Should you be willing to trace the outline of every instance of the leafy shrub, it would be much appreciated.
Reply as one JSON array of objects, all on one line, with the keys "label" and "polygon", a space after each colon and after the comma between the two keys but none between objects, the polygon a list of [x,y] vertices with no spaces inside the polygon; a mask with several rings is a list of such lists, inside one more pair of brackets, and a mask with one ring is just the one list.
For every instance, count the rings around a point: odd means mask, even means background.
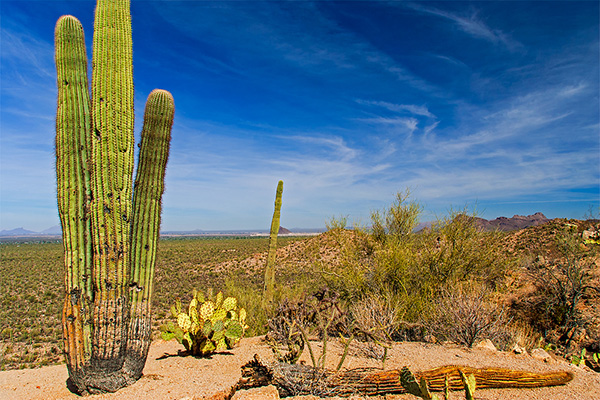
[{"label": "leafy shrub", "polygon": [[397,193],[396,198],[390,207],[381,211],[377,210],[371,213],[372,231],[372,235],[378,242],[383,243],[389,240],[401,240],[407,237],[411,234],[418,224],[419,220],[419,216],[422,211],[422,207],[417,203],[413,201],[409,201],[410,195],[410,191],[407,190],[402,193]]},{"label": "leafy shrub", "polygon": [[508,266],[506,258],[502,256],[501,250],[498,244],[500,234],[496,232],[482,232],[474,216],[470,215],[464,212],[452,212],[447,218],[437,221],[430,229],[423,233],[417,250],[421,272],[438,285],[463,281],[476,280],[490,287],[495,287]]},{"label": "leafy shrub", "polygon": [[195,292],[187,312],[182,311],[182,304],[179,298],[171,310],[171,315],[177,319],[177,325],[171,322],[161,327],[162,339],[167,340],[176,339],[185,346],[186,350],[195,356],[205,356],[214,352],[232,348],[242,337],[246,328],[246,311],[242,308],[237,311],[237,300],[233,297],[224,298],[222,292],[218,293],[214,299],[205,299],[202,292]]},{"label": "leafy shrub", "polygon": [[437,302],[443,288],[464,282],[476,281],[492,290],[500,285],[505,272],[511,265],[503,255],[499,245],[499,233],[482,233],[475,218],[465,212],[451,213],[449,217],[439,220],[430,227],[418,233],[413,232],[418,223],[422,208],[409,198],[409,192],[398,193],[395,200],[389,208],[371,213],[372,230],[360,229],[349,231],[337,229],[327,233],[337,238],[342,261],[339,265],[321,265],[325,280],[330,288],[340,294],[344,300],[352,304],[360,304],[369,298],[381,298],[385,303],[394,304],[393,312],[400,325],[413,327],[426,324],[435,311]]}]

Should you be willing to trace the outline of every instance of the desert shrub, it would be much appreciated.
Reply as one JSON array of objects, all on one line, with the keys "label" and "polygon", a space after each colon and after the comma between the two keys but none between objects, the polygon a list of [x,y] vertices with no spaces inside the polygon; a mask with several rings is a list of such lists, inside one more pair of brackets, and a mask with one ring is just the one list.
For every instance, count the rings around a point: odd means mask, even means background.
[{"label": "desert shrub", "polygon": [[293,364],[297,362],[301,355],[304,349],[305,343],[299,324],[305,324],[308,318],[307,309],[302,302],[295,302],[286,298],[278,303],[275,314],[268,322],[268,332],[266,336],[266,341],[273,351],[277,360],[283,362]]},{"label": "desert shrub", "polygon": [[499,234],[482,232],[473,216],[464,212],[453,212],[446,218],[439,220],[430,227],[419,233],[413,232],[418,223],[422,208],[409,198],[409,192],[398,193],[390,208],[371,213],[372,230],[358,229],[351,232],[338,230],[327,233],[339,237],[338,243],[342,261],[339,265],[322,265],[321,269],[328,286],[337,292],[350,304],[362,304],[367,299],[379,298],[385,303],[395,305],[393,313],[400,326],[405,327],[404,337],[423,337],[423,328],[432,317],[443,288],[466,282],[475,281],[494,290],[500,286],[503,277],[510,264],[500,251]]},{"label": "desert shrub", "polygon": [[420,206],[408,200],[408,192],[397,194],[393,204],[387,209],[371,212],[371,229],[357,228],[351,231],[338,229],[327,232],[334,238],[340,254],[338,265],[324,264],[319,266],[328,286],[350,304],[363,304],[367,298],[381,298],[385,302],[397,304],[399,314],[407,314],[407,309],[415,309],[414,314],[420,312],[420,298],[418,294],[411,291],[415,277],[413,272],[413,237],[412,232],[418,221]]},{"label": "desert shrub", "polygon": [[371,294],[366,296],[362,300],[351,305],[350,310],[350,317],[357,328],[361,331],[368,332],[382,341],[391,341],[397,334],[398,328],[403,317],[400,313],[401,307],[388,297],[381,297]]},{"label": "desert shrub", "polygon": [[346,229],[348,225],[348,216],[344,215],[342,215],[338,217],[332,216],[326,223],[326,229],[329,231]]},{"label": "desert shrub", "polygon": [[280,283],[275,286],[274,297],[274,306],[262,308],[263,284],[262,277],[240,269],[231,271],[227,275],[225,279],[225,291],[238,299],[240,306],[244,307],[248,314],[248,321],[249,329],[246,336],[256,336],[266,334],[269,329],[269,321],[276,315],[278,304],[286,299],[294,299],[302,297],[304,293],[314,291],[315,283],[304,274],[310,275],[310,270],[299,268],[293,272],[284,266],[276,265],[277,281]]},{"label": "desert shrub", "polygon": [[246,332],[246,336],[251,337],[265,334],[267,330],[267,323],[269,318],[269,314],[265,312],[261,305],[263,291],[262,286],[256,285],[255,287],[250,285],[241,286],[239,283],[240,281],[229,278],[225,281],[225,292],[238,300],[239,306],[244,308],[247,313],[247,321],[248,329]]},{"label": "desert shrub", "polygon": [[419,236],[418,246],[415,252],[418,259],[417,266],[420,275],[425,275],[424,284],[434,286],[424,290],[437,291],[436,287],[442,285],[475,280],[492,288],[496,288],[504,274],[510,266],[509,260],[503,256],[499,243],[500,233],[496,232],[482,232],[477,223],[476,218],[465,211],[451,212],[449,216],[439,220]]},{"label": "desert shrub", "polygon": [[360,300],[367,289],[368,279],[366,273],[373,267],[375,246],[370,235],[364,229],[356,228],[352,230],[337,228],[326,232],[331,247],[335,248],[337,252],[334,257],[334,262],[328,258],[322,258],[314,261],[314,268],[320,275],[332,292],[339,294],[346,301],[355,301]]},{"label": "desert shrub", "polygon": [[506,315],[504,308],[499,306],[490,298],[491,294],[488,289],[477,284],[473,285],[466,284],[457,286],[443,291],[439,299],[430,327],[433,334],[439,339],[449,340],[469,347],[483,339],[489,339],[501,347],[507,347],[511,335],[508,330],[510,320]]},{"label": "desert shrub", "polygon": [[355,330],[356,336],[363,344],[356,347],[355,351],[365,356],[379,360],[385,361],[387,354],[387,350],[390,346],[392,341],[398,338],[401,324],[403,317],[400,313],[402,309],[399,304],[395,303],[392,296],[376,296],[372,294],[366,296],[360,301],[355,303],[350,306],[349,315]]},{"label": "desert shrub", "polygon": [[529,351],[542,347],[544,341],[542,335],[530,324],[517,319],[513,316],[512,320],[506,327],[508,335],[500,337],[496,346],[502,350],[512,350],[515,346],[519,346]]},{"label": "desert shrub", "polygon": [[593,273],[597,270],[596,261],[599,254],[594,244],[584,246],[575,226],[567,226],[556,235],[555,239],[558,255],[554,257],[539,255],[525,265],[527,272],[534,282],[535,290],[521,302],[520,307],[524,312],[532,325],[538,329],[549,341],[564,345],[568,351],[574,335],[583,328],[592,328],[596,323],[590,314],[583,312],[585,303],[589,299],[600,294],[597,277]]},{"label": "desert shrub", "polygon": [[422,207],[416,202],[410,200],[410,190],[397,193],[396,198],[389,208],[382,210],[376,210],[371,213],[372,232],[373,238],[382,244],[390,240],[400,241],[406,238],[411,234],[418,224],[419,220],[419,216],[422,211]]},{"label": "desert shrub", "polygon": [[[327,345],[330,336],[348,337],[346,341],[346,349],[338,364],[338,370],[343,363],[350,343],[354,337],[353,327],[346,309],[339,301],[339,296],[325,288],[310,295],[305,295],[296,300],[283,299],[278,305],[276,314],[269,321],[269,331],[265,339],[274,352],[276,359],[283,362],[295,363],[301,355],[306,344],[308,348],[313,366],[317,368],[324,368],[327,354]],[[316,337],[322,341],[322,351],[317,359],[309,340]]]}]

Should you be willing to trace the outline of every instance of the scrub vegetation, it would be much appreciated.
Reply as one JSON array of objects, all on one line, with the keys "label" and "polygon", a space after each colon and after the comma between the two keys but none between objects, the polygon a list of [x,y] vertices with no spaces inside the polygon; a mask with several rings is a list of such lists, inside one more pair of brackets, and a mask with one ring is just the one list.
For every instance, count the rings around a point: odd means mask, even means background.
[{"label": "scrub vegetation", "polygon": [[[600,246],[596,241],[600,225],[598,220],[553,220],[543,225],[510,232],[483,232],[477,219],[465,212],[453,212],[419,232],[414,232],[422,208],[402,192],[387,209],[374,211],[368,227],[345,229],[348,221],[343,217],[328,221],[328,232],[310,237],[279,236],[275,268],[274,309],[265,311],[261,305],[269,245],[268,237],[164,238],[160,241],[156,268],[153,324],[154,338],[160,338],[160,327],[174,322],[169,309],[178,299],[188,305],[195,290],[219,292],[234,297],[247,312],[245,337],[268,333],[267,338],[282,360],[295,361],[308,339],[366,342],[369,354],[384,365],[388,346],[395,341],[455,342],[469,347],[484,339],[489,339],[501,350],[545,348],[569,359],[600,351],[600,316],[597,311],[600,300]],[[63,361],[60,316],[63,277],[60,243],[3,243],[0,254],[0,324],[2,369],[30,368]],[[585,358],[591,366],[595,362],[591,356]],[[326,355],[314,354],[315,360]]]}]

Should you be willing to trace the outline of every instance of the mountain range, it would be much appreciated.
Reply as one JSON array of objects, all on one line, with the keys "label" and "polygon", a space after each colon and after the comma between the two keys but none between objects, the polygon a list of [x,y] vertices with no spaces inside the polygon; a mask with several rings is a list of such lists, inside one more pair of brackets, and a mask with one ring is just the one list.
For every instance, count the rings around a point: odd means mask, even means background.
[{"label": "mountain range", "polygon": [[[515,215],[511,218],[501,217],[491,220],[475,217],[477,224],[485,231],[497,230],[504,231],[511,231],[544,224],[550,221],[544,214],[539,212],[527,216]],[[268,234],[268,230],[227,230],[219,231],[213,230],[207,231],[198,229],[191,231],[165,231],[160,233],[164,235],[231,235],[254,234]],[[0,231],[0,237],[47,236],[61,236],[61,227],[57,225],[37,233],[20,227],[15,229]],[[287,229],[280,226],[280,234],[304,233],[311,232],[311,233],[324,231],[324,229],[303,229],[297,228]],[[417,227],[417,231],[427,226],[431,226],[431,223],[422,223]]]},{"label": "mountain range", "polygon": [[504,217],[500,217],[493,220],[486,220],[482,218],[475,218],[477,223],[483,230],[488,231],[498,230],[503,231],[511,231],[518,230],[534,226],[542,225],[550,221],[543,213],[539,212],[527,216],[515,215],[511,218]]}]

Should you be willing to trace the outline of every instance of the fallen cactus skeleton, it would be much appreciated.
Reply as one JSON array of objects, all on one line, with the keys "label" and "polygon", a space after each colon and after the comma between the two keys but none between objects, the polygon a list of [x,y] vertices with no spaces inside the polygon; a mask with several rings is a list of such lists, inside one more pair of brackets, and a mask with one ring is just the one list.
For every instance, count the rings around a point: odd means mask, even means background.
[{"label": "fallen cactus skeleton", "polygon": [[[270,385],[274,385],[278,390],[281,397],[304,395],[314,395],[322,397],[335,396],[347,397],[352,395],[371,396],[390,394],[412,393],[421,397],[425,393],[429,393],[431,399],[435,398],[430,392],[443,392],[466,390],[467,396],[472,396],[476,385],[477,389],[506,388],[534,388],[563,385],[571,381],[574,376],[571,372],[562,371],[538,373],[500,368],[475,368],[464,366],[445,366],[412,374],[407,368],[383,371],[376,368],[360,368],[337,372],[332,370],[297,364],[289,364],[278,362],[268,364],[255,355],[253,360],[242,366],[242,377],[232,389],[232,394],[238,390]],[[423,390],[423,381],[428,392]],[[412,381],[414,385],[406,383]]]}]

